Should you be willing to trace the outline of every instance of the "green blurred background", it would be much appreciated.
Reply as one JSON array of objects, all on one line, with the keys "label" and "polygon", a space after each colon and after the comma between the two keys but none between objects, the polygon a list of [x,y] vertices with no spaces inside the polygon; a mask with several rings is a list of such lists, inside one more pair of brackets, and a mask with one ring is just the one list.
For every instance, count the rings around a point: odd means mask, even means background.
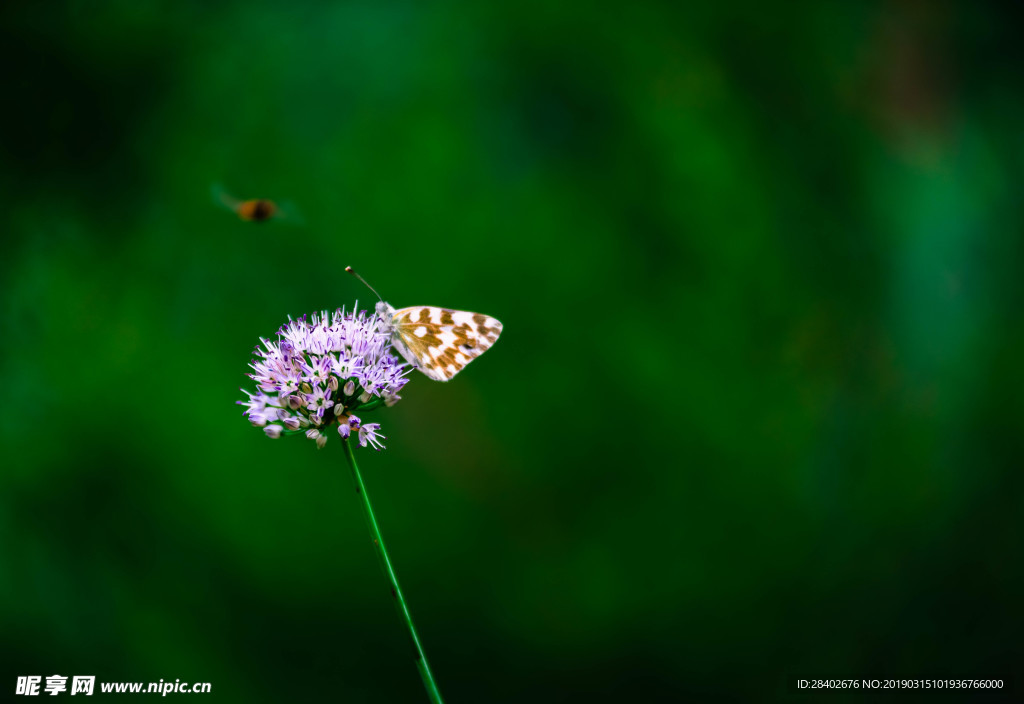
[{"label": "green blurred background", "polygon": [[[267,440],[236,407],[253,346],[291,316],[374,298],[342,269],[353,264],[394,305],[433,304],[487,312],[505,323],[502,341],[449,385],[414,377],[397,407],[378,412],[389,448],[360,454],[368,486],[443,693],[449,702],[726,701],[789,699],[795,677],[1014,678],[1022,664],[1022,461],[1024,58],[1018,5],[938,2],[816,3],[625,4],[607,13],[588,3],[197,3],[131,1],[9,4],[0,11],[0,51],[5,69],[0,160],[2,315],[0,370],[0,691],[12,693],[17,675],[96,675],[99,681],[208,681],[215,701],[424,701],[336,439],[320,452],[306,439]],[[246,224],[210,200],[215,181],[239,197],[292,200],[306,224]]]}]

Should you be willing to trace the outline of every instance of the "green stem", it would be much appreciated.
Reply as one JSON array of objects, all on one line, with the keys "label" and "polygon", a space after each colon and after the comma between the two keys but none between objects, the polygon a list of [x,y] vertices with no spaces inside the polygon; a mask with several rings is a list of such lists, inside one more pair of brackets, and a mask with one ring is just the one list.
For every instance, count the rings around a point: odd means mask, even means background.
[{"label": "green stem", "polygon": [[442,704],[442,699],[425,655],[402,591],[400,587],[387,551],[359,470],[355,458],[351,441],[345,438],[342,443],[355,482],[356,490],[362,501],[363,511],[382,570],[390,583],[392,596],[394,600],[400,617],[408,632],[413,649],[415,660],[429,698],[433,704]]},{"label": "green stem", "polygon": [[385,400],[382,398],[375,398],[363,404],[357,405],[353,410],[353,412],[363,412],[376,409],[380,406],[385,404]]}]

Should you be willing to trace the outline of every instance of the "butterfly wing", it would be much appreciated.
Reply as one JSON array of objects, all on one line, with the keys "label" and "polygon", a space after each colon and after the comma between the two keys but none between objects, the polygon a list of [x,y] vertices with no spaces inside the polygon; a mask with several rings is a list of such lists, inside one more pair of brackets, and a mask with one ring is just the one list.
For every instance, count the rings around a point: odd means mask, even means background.
[{"label": "butterfly wing", "polygon": [[393,316],[394,331],[392,343],[409,363],[433,380],[449,381],[470,362],[489,348],[498,338],[502,330],[502,324],[494,318],[476,313],[426,306],[416,306],[396,310]]}]

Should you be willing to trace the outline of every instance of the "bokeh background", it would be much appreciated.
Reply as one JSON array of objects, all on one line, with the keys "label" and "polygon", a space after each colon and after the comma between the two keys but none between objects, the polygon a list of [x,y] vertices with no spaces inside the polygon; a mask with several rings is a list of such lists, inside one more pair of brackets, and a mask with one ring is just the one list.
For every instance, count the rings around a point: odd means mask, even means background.
[{"label": "bokeh background", "polygon": [[[215,701],[426,701],[365,529],[339,443],[266,439],[236,407],[253,346],[291,316],[374,298],[342,269],[353,264],[395,305],[432,304],[482,311],[504,321],[501,342],[449,385],[414,377],[398,406],[377,412],[389,440],[386,452],[361,452],[367,483],[441,688],[449,702],[764,701],[792,699],[795,677],[975,677],[1014,683],[1021,665],[1024,253],[1024,48],[1016,4],[891,1],[876,3],[625,3],[607,12],[585,2],[124,2],[11,3],[0,9],[0,53],[5,70],[0,136],[2,263],[0,389],[0,691],[13,693],[17,675],[92,674],[102,681],[208,681]],[[214,182],[240,197],[292,201],[303,222],[245,223],[210,200]]]}]

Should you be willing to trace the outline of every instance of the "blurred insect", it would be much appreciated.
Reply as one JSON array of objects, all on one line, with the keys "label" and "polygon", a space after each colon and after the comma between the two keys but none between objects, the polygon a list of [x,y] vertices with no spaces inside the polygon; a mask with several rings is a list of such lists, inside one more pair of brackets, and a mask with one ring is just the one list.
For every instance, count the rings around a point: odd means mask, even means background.
[{"label": "blurred insect", "polygon": [[296,210],[291,204],[280,204],[268,199],[258,199],[240,200],[228,194],[220,184],[213,184],[211,190],[215,203],[228,209],[235,213],[241,220],[249,222],[264,222],[272,219],[286,221],[292,224],[303,224]]},{"label": "blurred insect", "polygon": [[[476,313],[429,306],[415,306],[396,310],[382,299],[376,304],[376,312],[384,321],[382,332],[390,335],[392,344],[411,365],[430,378],[437,381],[448,381],[474,359],[492,346],[502,332],[502,324],[494,318]],[[354,275],[380,298],[376,291],[349,266],[345,270]]]}]

